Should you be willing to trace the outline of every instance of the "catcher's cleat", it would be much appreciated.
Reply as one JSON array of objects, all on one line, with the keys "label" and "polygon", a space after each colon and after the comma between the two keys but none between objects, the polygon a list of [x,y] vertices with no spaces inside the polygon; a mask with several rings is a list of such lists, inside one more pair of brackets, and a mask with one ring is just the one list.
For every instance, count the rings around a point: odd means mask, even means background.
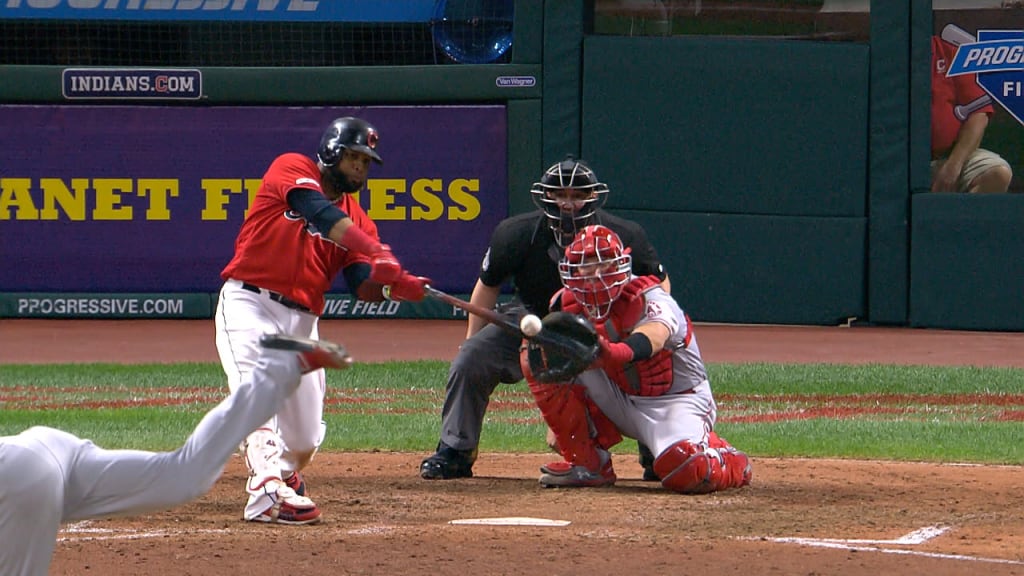
[{"label": "catcher's cleat", "polygon": [[643,473],[642,480],[654,482],[660,481],[660,479],[654,470],[654,456],[648,447],[638,441],[638,460],[643,469]]},{"label": "catcher's cleat", "polygon": [[596,472],[579,465],[573,465],[569,462],[561,461],[548,464],[541,467],[542,474],[539,481],[544,488],[561,487],[595,487],[612,486],[617,479],[610,460]]},{"label": "catcher's cleat", "polygon": [[273,523],[291,525],[306,525],[319,523],[321,519],[321,511],[309,498],[296,494],[295,490],[281,483],[277,490],[274,504],[265,511],[249,520],[254,522]]},{"label": "catcher's cleat", "polygon": [[306,487],[304,479],[300,473],[296,471],[291,475],[283,480],[286,486],[290,488],[299,496],[306,496]]},{"label": "catcher's cleat", "polygon": [[423,479],[446,479],[469,478],[473,476],[472,469],[476,456],[476,451],[461,451],[450,447],[442,442],[439,442],[438,448],[435,454],[423,460],[420,467],[420,474]]},{"label": "catcher's cleat", "polygon": [[260,340],[260,344],[265,348],[293,351],[297,352],[303,374],[322,368],[346,369],[354,362],[342,345],[322,340],[316,340],[283,334],[264,334]]},{"label": "catcher's cleat", "polygon": [[660,479],[652,467],[647,467],[645,466],[643,470],[642,480],[650,482],[659,482]]}]

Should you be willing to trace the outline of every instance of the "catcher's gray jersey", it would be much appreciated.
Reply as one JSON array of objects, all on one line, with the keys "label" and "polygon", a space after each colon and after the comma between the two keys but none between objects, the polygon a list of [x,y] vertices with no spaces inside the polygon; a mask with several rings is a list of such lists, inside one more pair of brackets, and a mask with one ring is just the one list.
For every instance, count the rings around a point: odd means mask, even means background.
[{"label": "catcher's gray jersey", "polygon": [[655,287],[646,292],[646,312],[636,326],[651,322],[659,322],[668,327],[671,334],[664,347],[672,351],[673,381],[670,391],[660,396],[638,396],[627,394],[601,369],[588,370],[577,376],[577,382],[586,387],[588,394],[608,418],[613,421],[623,434],[642,442],[656,455],[682,439],[697,444],[705,442],[709,431],[713,429],[717,414],[717,409],[695,334],[689,320],[675,300],[660,287]]},{"label": "catcher's gray jersey", "polygon": [[665,344],[665,349],[673,351],[673,383],[669,393],[681,392],[694,388],[707,380],[707,373],[693,328],[688,318],[676,301],[660,287],[655,287],[645,293],[645,313],[637,326],[651,322],[659,322],[668,327],[671,334]]}]

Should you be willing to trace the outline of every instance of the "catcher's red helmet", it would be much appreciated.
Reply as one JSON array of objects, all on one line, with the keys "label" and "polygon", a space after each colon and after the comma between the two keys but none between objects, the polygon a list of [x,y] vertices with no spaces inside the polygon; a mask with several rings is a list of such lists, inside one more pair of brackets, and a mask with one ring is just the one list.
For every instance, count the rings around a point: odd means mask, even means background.
[{"label": "catcher's red helmet", "polygon": [[583,228],[564,252],[564,257],[559,264],[559,271],[563,286],[573,294],[576,299],[585,309],[589,317],[596,320],[603,320],[609,313],[612,305],[622,293],[623,288],[631,279],[631,256],[616,233],[607,227],[599,225],[591,225]]}]

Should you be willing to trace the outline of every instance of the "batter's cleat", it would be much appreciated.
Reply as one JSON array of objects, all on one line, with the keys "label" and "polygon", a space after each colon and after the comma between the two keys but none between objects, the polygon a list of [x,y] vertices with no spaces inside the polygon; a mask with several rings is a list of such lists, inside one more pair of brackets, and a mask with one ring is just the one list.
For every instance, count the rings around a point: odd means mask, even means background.
[{"label": "batter's cleat", "polygon": [[643,469],[643,474],[642,479],[645,481],[658,482],[660,479],[654,470],[654,463],[655,457],[647,446],[639,442],[638,443],[638,460]]},{"label": "batter's cleat", "polygon": [[289,525],[306,525],[319,523],[321,519],[321,511],[309,498],[299,495],[291,488],[283,484],[277,490],[274,504],[261,514],[260,514],[250,520],[254,522],[273,523]]},{"label": "batter's cleat", "polygon": [[343,369],[348,368],[352,365],[353,361],[344,347],[338,344],[322,340],[316,340],[283,334],[264,334],[259,341],[264,348],[293,351],[297,352],[302,372],[307,373],[322,368],[330,368]]},{"label": "batter's cleat", "polygon": [[304,479],[298,471],[292,473],[289,477],[284,479],[283,482],[299,496],[306,496],[306,487]]},{"label": "batter's cleat", "polygon": [[464,451],[455,449],[440,441],[436,453],[422,461],[420,468],[420,476],[427,480],[440,479],[470,478],[473,476],[472,467],[476,458],[476,450]]},{"label": "batter's cleat", "polygon": [[548,464],[541,467],[542,474],[539,481],[544,488],[561,487],[597,487],[612,486],[617,479],[610,460],[598,471],[592,471],[583,466],[573,465],[569,462],[561,461]]}]

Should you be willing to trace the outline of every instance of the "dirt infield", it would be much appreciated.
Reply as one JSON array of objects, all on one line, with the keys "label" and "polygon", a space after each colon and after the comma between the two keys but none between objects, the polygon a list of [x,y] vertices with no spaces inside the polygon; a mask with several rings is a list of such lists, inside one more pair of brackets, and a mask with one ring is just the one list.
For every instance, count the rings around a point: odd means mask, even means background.
[{"label": "dirt infield", "polygon": [[[656,484],[641,482],[639,466],[628,457],[615,461],[620,480],[612,489],[544,490],[537,483],[538,467],[552,458],[544,454],[481,454],[472,479],[427,482],[415,473],[424,454],[324,453],[307,472],[311,492],[324,511],[325,523],[311,527],[274,527],[241,523],[243,465],[236,456],[212,492],[194,504],[141,518],[94,521],[69,525],[62,531],[51,574],[300,574],[307,576],[346,574],[653,574],[709,573],[878,575],[883,574],[1024,574],[1024,508],[1020,504],[1021,468],[831,460],[754,458],[754,483],[746,489],[693,498],[665,492]],[[806,362],[932,364],[1024,367],[1024,334],[889,329],[697,325],[701,346],[708,362]],[[144,362],[215,361],[212,321],[74,321],[0,320],[0,362]],[[465,329],[461,321],[323,321],[322,336],[346,343],[358,361],[452,357]],[[565,527],[452,525],[451,520],[529,517],[569,521]]]}]

